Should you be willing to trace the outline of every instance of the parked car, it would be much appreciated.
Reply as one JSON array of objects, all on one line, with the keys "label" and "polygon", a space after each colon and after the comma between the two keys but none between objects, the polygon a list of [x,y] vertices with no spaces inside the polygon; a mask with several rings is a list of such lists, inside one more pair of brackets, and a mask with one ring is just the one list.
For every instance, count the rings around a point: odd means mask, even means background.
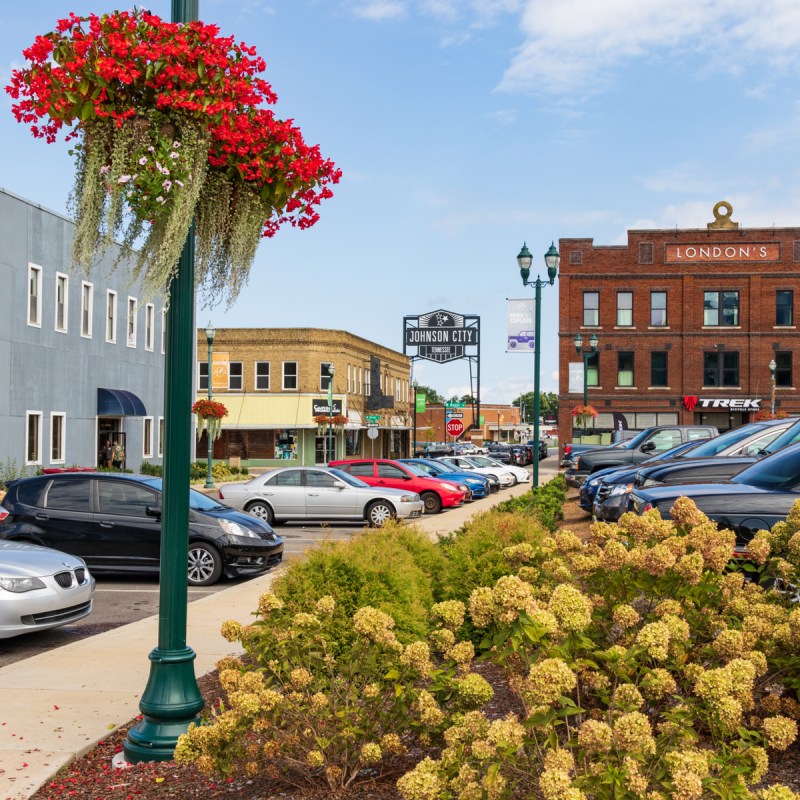
[{"label": "parked car", "polygon": [[405,463],[426,473],[430,477],[443,479],[465,484],[470,490],[473,499],[478,499],[488,496],[491,491],[497,491],[499,487],[499,482],[489,477],[454,469],[432,459],[397,459],[401,463]]},{"label": "parked car", "polygon": [[383,486],[375,488],[342,470],[320,466],[316,467],[289,467],[272,470],[245,483],[223,484],[219,490],[220,497],[233,507],[253,515],[272,525],[279,525],[289,521],[364,521],[372,527],[379,527],[392,518],[406,519],[419,517],[423,509],[423,503],[418,493],[408,489],[395,489]]},{"label": "parked car", "polygon": [[[560,467],[574,467],[577,457],[583,453],[592,450],[600,449],[600,447],[617,448],[622,447],[633,436],[623,439],[621,438],[614,442],[608,445],[599,446],[596,444],[572,443],[565,443],[564,448],[563,455],[560,462]],[[642,431],[635,431],[636,435]]]},{"label": "parked car", "polygon": [[[13,480],[8,483],[6,495],[0,507],[0,539],[26,542],[56,548],[83,559],[93,573],[159,573],[161,522],[161,478],[121,473],[63,472]],[[258,575],[281,563],[284,544],[267,523],[229,507],[197,491],[189,490],[188,582],[192,585],[211,585],[223,576],[236,577]]]},{"label": "parked car", "polygon": [[505,464],[515,464],[515,458],[510,445],[506,443],[489,442],[487,446],[487,456]]},{"label": "parked car", "polygon": [[743,554],[749,541],[758,530],[769,530],[778,522],[785,520],[794,503],[800,498],[800,443],[780,450],[750,465],[725,482],[710,484],[687,484],[635,489],[631,495],[632,510],[639,515],[656,508],[664,519],[670,519],[670,510],[679,497],[690,497],[700,510],[722,527],[732,530],[736,535],[736,549],[738,554]]},{"label": "parked car", "polygon": [[[545,437],[541,437],[538,444],[539,450],[539,460],[542,460],[548,456],[548,446],[547,441]],[[534,440],[530,439],[526,443],[529,447],[533,448],[535,444]]]},{"label": "parked car", "polygon": [[76,622],[91,614],[95,581],[82,559],[59,551],[24,542],[0,541],[0,638],[9,638],[26,633],[40,631]]},{"label": "parked car", "polygon": [[442,509],[460,505],[470,495],[470,491],[465,484],[431,477],[419,470],[415,469],[409,464],[387,459],[356,459],[333,461],[328,466],[340,469],[374,487],[388,487],[418,494],[424,505],[424,513],[439,513]]},{"label": "parked car", "polygon": [[670,425],[668,426],[654,426],[644,430],[632,439],[615,448],[600,448],[588,451],[578,456],[574,466],[568,468],[565,475],[568,485],[578,488],[588,475],[610,466],[632,464],[638,464],[683,442],[714,437],[718,435],[717,427],[708,425]]},{"label": "parked car", "polygon": [[414,454],[416,457],[429,458],[436,458],[440,456],[451,455],[454,453],[454,447],[450,444],[428,444]]},{"label": "parked car", "polygon": [[533,455],[530,449],[524,445],[514,445],[510,448],[514,459],[513,463],[519,466],[526,466],[533,462]]},{"label": "parked car", "polygon": [[511,479],[510,485],[515,485],[520,482],[527,482],[531,480],[531,474],[527,469],[498,461],[490,456],[476,456],[466,457],[449,457],[438,459],[444,463],[450,463],[457,467],[469,470],[474,469],[486,473],[496,475],[501,481],[503,486],[503,474],[509,475]]},{"label": "parked car", "polygon": [[[493,466],[487,465],[479,466],[476,460],[480,456],[447,456],[435,460],[449,469],[461,470],[467,472],[473,472],[498,481],[499,488],[508,488],[514,485],[518,482],[516,478],[510,470],[507,465]],[[480,458],[486,458],[481,455]]]},{"label": "parked car", "polygon": [[477,453],[477,448],[472,443],[468,442],[456,442],[454,445],[454,455],[469,455]]}]

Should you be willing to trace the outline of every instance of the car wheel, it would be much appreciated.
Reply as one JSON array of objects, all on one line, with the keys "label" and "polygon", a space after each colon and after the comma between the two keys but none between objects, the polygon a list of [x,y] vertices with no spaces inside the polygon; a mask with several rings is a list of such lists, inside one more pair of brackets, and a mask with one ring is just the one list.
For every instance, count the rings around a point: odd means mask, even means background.
[{"label": "car wheel", "polygon": [[264,521],[271,526],[274,522],[274,513],[271,507],[266,502],[260,501],[255,501],[246,506],[245,510],[252,515]]},{"label": "car wheel", "polygon": [[382,527],[385,523],[394,518],[395,514],[394,509],[390,504],[384,501],[378,501],[371,504],[368,508],[366,517],[370,527],[377,528]]},{"label": "car wheel", "polygon": [[511,487],[516,486],[519,482],[516,476],[512,472],[511,477]]},{"label": "car wheel", "polygon": [[515,349],[517,346],[517,342],[512,340],[512,341],[509,342],[509,346],[511,349]]},{"label": "car wheel", "polygon": [[223,566],[220,554],[213,546],[200,542],[190,543],[188,555],[188,584],[194,586],[205,586],[214,584],[218,581],[222,573]]},{"label": "car wheel", "polygon": [[435,514],[440,512],[442,508],[442,501],[438,494],[431,492],[426,492],[421,495],[421,498],[424,504],[424,512],[427,514]]}]

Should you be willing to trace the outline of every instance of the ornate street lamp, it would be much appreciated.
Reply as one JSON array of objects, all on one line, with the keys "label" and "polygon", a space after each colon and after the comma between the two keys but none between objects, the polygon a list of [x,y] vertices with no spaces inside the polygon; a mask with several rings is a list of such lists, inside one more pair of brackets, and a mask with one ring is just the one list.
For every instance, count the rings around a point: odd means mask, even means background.
[{"label": "ornate street lamp", "polygon": [[[589,342],[589,350],[583,350],[583,341],[580,333],[577,333],[574,338],[574,344],[577,354],[582,356],[583,364],[583,407],[588,406],[588,359],[597,352],[598,339],[595,333],[592,333]],[[584,416],[584,422],[583,435],[586,436],[586,429],[585,425],[586,417]]]},{"label": "ornate street lamp", "polygon": [[335,460],[336,456],[333,448],[335,441],[333,429],[333,385],[335,370],[334,366],[331,362],[328,366],[329,381],[328,388],[329,425],[328,426],[328,461]]},{"label": "ornate street lamp", "polygon": [[773,418],[775,414],[775,401],[776,381],[776,377],[775,373],[776,369],[776,362],[773,357],[768,364],[771,375],[771,400],[770,413]]},{"label": "ornate street lamp", "polygon": [[[533,284],[535,289],[534,359],[534,418],[533,423],[534,437],[533,488],[538,487],[539,464],[538,454],[539,450],[540,430],[539,420],[540,414],[540,363],[541,291],[543,284],[538,274]],[[560,261],[560,256],[552,241],[544,257],[548,275],[548,282],[550,286],[554,284]],[[532,284],[528,281],[533,258],[525,243],[517,257],[521,277],[524,287]]]},{"label": "ornate street lamp", "polygon": [[[208,370],[207,392],[208,400],[212,401],[212,354],[215,330],[210,321],[205,329],[208,349]],[[213,443],[210,426],[206,431],[207,437],[207,477],[204,486],[207,489],[213,489],[214,485],[212,467],[213,469]]]}]

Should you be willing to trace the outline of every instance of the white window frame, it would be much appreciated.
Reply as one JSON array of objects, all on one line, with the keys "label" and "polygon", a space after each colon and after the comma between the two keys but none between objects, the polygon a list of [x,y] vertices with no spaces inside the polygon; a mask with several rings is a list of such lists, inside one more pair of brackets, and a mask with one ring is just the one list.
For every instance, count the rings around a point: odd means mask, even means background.
[{"label": "white window frame", "polygon": [[[50,417],[50,434],[49,438],[50,458],[49,463],[54,464],[65,464],[66,426],[66,412],[51,412]],[[60,418],[61,422],[60,429],[60,440],[58,446],[61,457],[53,457],[53,450],[54,422],[56,418]]]},{"label": "white window frame", "polygon": [[118,299],[117,292],[109,289],[106,293],[105,330],[106,337],[105,341],[112,344],[116,344],[117,338],[117,319]]},{"label": "white window frame", "polygon": [[153,417],[143,417],[142,442],[142,458],[153,458]]},{"label": "white window frame", "polygon": [[[41,410],[26,410],[25,443],[25,463],[27,466],[42,465],[42,452],[43,414]],[[29,458],[30,454],[28,451],[28,440],[31,427],[31,421],[35,419],[37,422],[37,453],[35,453],[33,459]]]},{"label": "white window frame", "polygon": [[[244,387],[244,364],[240,361],[235,362],[230,360],[228,363],[228,391],[243,391]],[[238,364],[239,368],[239,374],[235,375],[231,368],[234,364]],[[234,380],[238,380],[242,385],[235,387],[233,385]],[[213,353],[212,355],[212,363],[213,361]],[[213,369],[213,362],[212,364],[212,371]]]},{"label": "white window frame", "polygon": [[[256,361],[254,364],[254,387],[255,391],[269,391],[271,384],[271,370],[270,361]],[[266,376],[258,374],[258,366],[266,363],[267,367],[267,372]],[[266,377],[266,387],[259,385],[259,380],[263,378]]]},{"label": "white window frame", "polygon": [[[138,307],[138,299],[134,297],[128,296],[126,308],[126,342],[128,347],[136,349],[137,344],[137,329]],[[131,315],[131,310],[134,313]],[[131,321],[132,323],[132,331],[131,328]]]},{"label": "white window frame", "polygon": [[159,415],[157,425],[157,432],[158,436],[157,443],[157,457],[163,458],[163,450],[164,428],[164,417]]},{"label": "white window frame", "polygon": [[[30,326],[40,328],[42,327],[42,267],[29,262],[28,267],[27,296],[27,324]],[[35,281],[35,294],[32,290],[32,285]]]},{"label": "white window frame", "polygon": [[167,322],[167,308],[162,308],[161,313],[162,324],[161,347],[161,354],[164,355],[166,351],[166,344]]},{"label": "white window frame", "polygon": [[[69,295],[69,277],[66,273],[56,272],[55,279],[54,318],[54,331],[61,333],[68,334],[68,317]],[[63,282],[63,323],[59,327],[59,287]]]},{"label": "white window frame", "polygon": [[155,322],[154,311],[154,305],[151,303],[147,303],[145,307],[145,350],[153,352],[154,348],[154,326]]},{"label": "white window frame", "polygon": [[80,331],[81,337],[91,339],[93,332],[93,299],[94,295],[92,282],[82,281],[81,286],[81,308]]},{"label": "white window frame", "polygon": [[[299,391],[299,373],[298,364],[300,363],[294,360],[291,361],[282,361],[282,391]],[[286,364],[294,364],[296,368],[294,376],[296,384],[295,388],[286,388]]]}]

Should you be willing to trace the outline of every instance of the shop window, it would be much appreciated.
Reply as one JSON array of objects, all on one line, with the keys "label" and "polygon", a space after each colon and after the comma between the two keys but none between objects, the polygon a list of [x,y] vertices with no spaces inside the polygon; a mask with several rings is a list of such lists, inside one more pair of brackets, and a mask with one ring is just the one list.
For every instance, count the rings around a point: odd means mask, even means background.
[{"label": "shop window", "polygon": [[242,362],[229,362],[228,387],[229,390],[238,391],[242,390],[243,386],[243,367]]},{"label": "shop window", "polygon": [[350,456],[359,455],[361,452],[361,430],[345,430],[345,455]]},{"label": "shop window", "polygon": [[586,366],[585,370],[587,387],[600,387],[599,374],[599,352],[594,353],[586,356]]},{"label": "shop window", "polygon": [[710,291],[704,293],[704,326],[739,326],[739,291]]},{"label": "shop window", "polygon": [[162,309],[161,314],[162,325],[161,348],[161,354],[165,354],[166,350],[167,324],[167,309]]},{"label": "shop window", "polygon": [[283,362],[282,367],[283,371],[282,380],[282,386],[283,390],[297,390],[298,386],[298,381],[297,362],[291,361],[293,362]]},{"label": "shop window", "polygon": [[668,353],[664,351],[651,352],[651,371],[650,386],[657,387],[668,387]]},{"label": "shop window", "polygon": [[298,431],[295,429],[278,429],[275,434],[275,458],[287,460],[297,458],[296,442],[298,441]]},{"label": "shop window", "polygon": [[775,375],[775,385],[779,387],[793,387],[792,374],[792,352],[787,351],[775,352],[774,356],[776,364]]},{"label": "shop window", "polygon": [[55,322],[55,330],[63,333],[67,333],[68,317],[68,276],[61,273],[56,273],[56,289]]},{"label": "shop window", "polygon": [[29,326],[41,327],[41,287],[42,271],[40,267],[29,263],[28,280],[28,317],[27,322]]},{"label": "shop window", "polygon": [[154,347],[155,330],[154,329],[155,322],[154,313],[154,304],[147,303],[145,310],[145,349],[149,351],[153,351]]},{"label": "shop window", "polygon": [[599,326],[599,292],[583,292],[583,325],[592,327]]},{"label": "shop window", "polygon": [[663,291],[653,291],[651,294],[650,317],[650,325],[653,327],[665,327],[667,324],[667,293]]},{"label": "shop window", "polygon": [[618,372],[616,385],[619,387],[634,387],[634,352],[618,352]]},{"label": "shop window", "polygon": [[734,387],[739,386],[739,352],[704,352],[704,365],[703,386],[708,387]]},{"label": "shop window", "polygon": [[116,343],[116,330],[117,308],[117,293],[112,290],[107,290],[106,315],[106,343]]},{"label": "shop window", "polygon": [[26,441],[27,445],[26,460],[27,465],[41,464],[42,460],[41,444],[42,422],[42,413],[37,411],[26,412]]},{"label": "shop window", "polygon": [[622,327],[629,327],[633,325],[633,292],[617,292],[617,318],[616,325]]},{"label": "shop window", "polygon": [[153,454],[153,417],[143,417],[143,458],[152,458]]},{"label": "shop window", "polygon": [[62,412],[53,412],[51,415],[51,444],[50,463],[64,463],[65,457],[65,414]]},{"label": "shop window", "polygon": [[82,281],[81,290],[81,336],[87,338],[92,338],[93,297],[93,284]]},{"label": "shop window", "polygon": [[776,319],[775,324],[778,326],[793,326],[793,290],[776,290]]},{"label": "shop window", "polygon": [[128,297],[127,316],[127,346],[134,348],[136,347],[137,330],[137,316],[138,302],[136,298]]},{"label": "shop window", "polygon": [[205,362],[198,362],[198,367],[199,371],[198,378],[198,392],[207,392],[209,385],[209,365],[207,361]]},{"label": "shop window", "polygon": [[320,391],[327,391],[333,379],[330,369],[334,365],[330,362],[322,362],[320,365]]},{"label": "shop window", "polygon": [[255,362],[255,386],[256,390],[267,391],[270,387],[270,362]]}]

